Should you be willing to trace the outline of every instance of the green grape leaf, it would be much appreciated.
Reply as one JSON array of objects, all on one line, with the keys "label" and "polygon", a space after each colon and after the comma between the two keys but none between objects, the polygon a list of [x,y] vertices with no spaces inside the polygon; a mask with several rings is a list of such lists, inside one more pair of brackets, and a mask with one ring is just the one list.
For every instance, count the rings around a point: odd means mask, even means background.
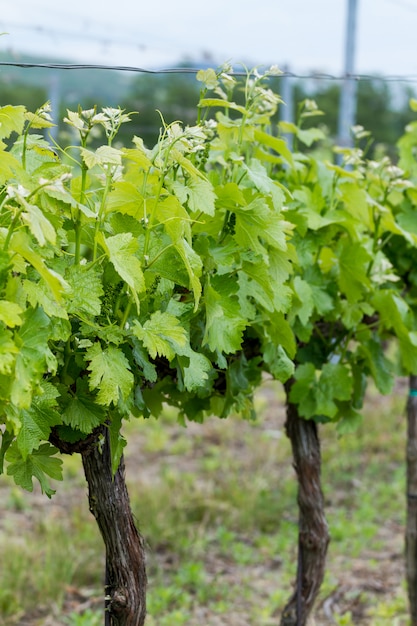
[{"label": "green grape leaf", "polygon": [[287,250],[286,233],[289,229],[289,223],[285,221],[278,215],[271,212],[264,198],[257,198],[245,207],[236,207],[236,215],[235,238],[242,248],[251,250],[265,258],[266,254],[265,242],[278,249],[283,250]]},{"label": "green grape leaf", "polygon": [[[52,121],[48,120],[46,116],[40,115],[37,113],[33,113],[28,111],[25,113],[25,117],[29,122],[31,128],[39,129],[44,128],[50,128],[56,126]],[[49,118],[49,113],[44,109],[44,114],[45,112]]]},{"label": "green grape leaf", "polygon": [[309,283],[298,276],[295,276],[293,283],[294,291],[298,299],[293,302],[293,307],[290,313],[297,315],[303,325],[306,325],[313,313],[315,306],[312,288]]},{"label": "green grape leaf", "polygon": [[21,426],[16,441],[23,459],[26,460],[27,456],[35,449],[37,449],[42,441],[47,441],[52,427],[61,424],[62,420],[59,414],[54,407],[55,403],[54,401],[51,407],[51,402],[41,396],[36,396],[29,408],[21,410],[19,416]]},{"label": "green grape leaf", "polygon": [[[15,172],[19,172],[21,170],[21,166],[19,162],[13,155],[8,152],[6,152],[0,148],[0,183],[3,184],[15,175]],[[1,126],[0,128],[0,140],[1,138]]]},{"label": "green grape leaf", "polygon": [[13,372],[16,355],[19,351],[19,350],[15,343],[14,343],[11,331],[7,329],[0,325],[0,374],[9,375]]},{"label": "green grape leaf", "polygon": [[326,137],[324,133],[321,129],[316,128],[304,129],[297,128],[296,131],[297,138],[309,148],[314,142],[322,140]]},{"label": "green grape leaf", "polygon": [[[65,306],[56,300],[47,285],[42,281],[37,282],[26,280],[22,282],[23,289],[27,296],[29,302],[33,308],[40,306],[49,317],[54,317],[68,320],[68,312]],[[56,320],[54,322],[56,325]]]},{"label": "green grape leaf", "polygon": [[171,362],[179,351],[186,346],[188,341],[187,333],[177,318],[167,312],[155,311],[147,321],[142,325],[136,320],[133,322],[132,331],[135,336],[140,339],[152,358],[155,359],[157,355],[165,357]]},{"label": "green grape leaf", "polygon": [[265,168],[260,162],[253,158],[250,165],[243,163],[243,168],[251,180],[259,191],[272,197],[273,202],[275,209],[281,209],[285,198],[285,195],[280,184],[269,176]]},{"label": "green grape leaf", "polygon": [[109,258],[117,273],[127,284],[131,289],[139,310],[139,301],[137,295],[145,290],[145,282],[142,269],[141,264],[136,254],[138,250],[138,244],[131,233],[122,233],[106,238],[102,236],[101,241],[109,256]]},{"label": "green grape leaf", "polygon": [[255,132],[255,139],[262,144],[272,149],[279,154],[292,166],[294,165],[293,155],[288,147],[287,142],[283,139],[278,138],[266,132],[256,129]]},{"label": "green grape leaf", "polygon": [[324,316],[335,308],[335,304],[331,295],[323,288],[315,284],[311,283],[310,286],[315,309],[320,316]]},{"label": "green grape leaf", "polygon": [[216,195],[210,182],[200,177],[192,177],[183,184],[177,181],[172,186],[174,193],[183,204],[188,201],[188,207],[191,212],[199,213],[201,212],[214,217],[215,207]]},{"label": "green grape leaf", "polygon": [[149,361],[148,354],[139,341],[134,340],[133,356],[137,364],[141,370],[145,379],[151,382],[155,383],[158,377],[155,365]]},{"label": "green grape leaf", "polygon": [[343,417],[339,420],[336,427],[337,433],[341,436],[346,434],[350,434],[355,433],[363,421],[363,415],[353,409],[344,411]]},{"label": "green grape leaf", "polygon": [[241,317],[241,313],[239,302],[235,296],[237,285],[226,276],[223,280],[213,280],[214,287],[208,281],[204,291],[204,298],[206,314],[206,324],[203,343],[207,345],[211,351],[222,353],[232,353],[239,350],[241,346],[243,337],[243,331],[247,324],[247,320]]},{"label": "green grape leaf", "polygon": [[407,373],[415,374],[417,370],[417,332],[414,331],[409,333],[406,337],[399,337],[399,348],[401,363],[403,367]]},{"label": "green grape leaf", "polygon": [[89,379],[89,386],[91,390],[98,390],[96,400],[98,404],[108,406],[112,403],[117,406],[120,396],[125,400],[132,390],[134,379],[129,363],[123,352],[119,349],[111,345],[107,348],[103,350],[99,342],[97,342],[86,351],[85,360],[89,362],[87,369],[91,372]]},{"label": "green grape leaf", "polygon": [[202,291],[202,288],[199,276],[200,277],[202,270],[202,260],[188,243],[185,239],[180,241],[175,244],[175,248],[181,258],[187,272],[189,279],[189,284],[194,296],[194,310],[197,310]]},{"label": "green grape leaf", "polygon": [[353,390],[353,380],[347,367],[340,363],[334,363],[330,362],[323,365],[318,382],[316,397],[316,406],[315,411],[317,415],[323,415],[332,418],[336,417],[338,411],[338,407],[334,400],[345,401],[350,400]]},{"label": "green grape leaf", "polygon": [[150,259],[148,268],[146,269],[145,274],[149,273],[153,273],[184,287],[189,287],[189,276],[187,271],[177,250],[172,245],[168,237],[165,234],[161,237],[158,236],[152,237],[149,249],[149,255]]},{"label": "green grape leaf", "polygon": [[20,201],[25,210],[21,213],[22,221],[27,224],[32,234],[36,239],[40,246],[44,246],[48,242],[54,245],[56,242],[56,232],[50,221],[45,216],[43,212],[36,206],[25,201],[22,197]]},{"label": "green grape leaf", "polygon": [[17,231],[12,236],[10,244],[10,249],[19,254],[35,268],[49,287],[54,297],[58,302],[62,301],[64,292],[69,289],[69,287],[65,280],[56,272],[46,266],[44,259],[33,250],[29,236],[25,233],[21,231]]},{"label": "green grape leaf", "polygon": [[74,265],[69,268],[66,274],[66,278],[72,290],[68,305],[68,312],[77,315],[87,315],[96,316],[100,315],[102,303],[101,299],[104,294],[102,283],[102,274],[99,268],[91,264],[84,265]]},{"label": "green grape leaf", "polygon": [[385,356],[383,352],[383,348],[378,340],[370,338],[372,339],[363,340],[358,349],[358,355],[363,358],[367,370],[373,378],[378,389],[381,393],[386,394],[390,393],[392,389],[394,381],[392,364]]},{"label": "green grape leaf", "polygon": [[[184,366],[183,375],[184,373],[184,387],[189,391],[197,391],[202,388],[207,389],[207,383],[210,374],[213,370],[213,367],[209,359],[202,354],[190,349],[184,352],[189,361],[188,365]],[[180,363],[184,363],[184,357],[179,356],[178,359]]]},{"label": "green grape leaf", "polygon": [[402,229],[411,233],[414,235],[417,235],[417,225],[416,216],[415,203],[417,199],[417,190],[412,190],[416,193],[411,194],[414,196],[414,201],[413,205],[401,207],[401,212],[397,215],[397,219],[398,223]]},{"label": "green grape leaf", "polygon": [[25,116],[26,110],[24,106],[15,106],[7,105],[0,108],[0,139],[8,138],[14,131],[19,135],[22,133],[25,121]]},{"label": "green grape leaf", "polygon": [[[261,260],[256,263],[251,263],[244,261],[242,264],[242,272],[239,272],[240,295],[243,297],[248,297],[252,298],[270,312],[274,311],[274,292],[270,275],[267,266]],[[274,289],[278,289],[279,285],[274,285]]]},{"label": "green grape leaf", "polygon": [[207,89],[214,89],[218,84],[218,78],[216,73],[214,69],[210,68],[204,70],[199,70],[196,75],[196,79],[204,84]]},{"label": "green grape leaf", "polygon": [[191,236],[190,227],[190,218],[186,210],[181,204],[178,198],[172,194],[157,203],[155,210],[155,216],[158,222],[164,225],[165,230],[173,243],[179,243],[184,237],[189,241]]},{"label": "green grape leaf", "polygon": [[312,363],[306,363],[300,365],[296,368],[294,376],[295,380],[291,387],[289,398],[290,402],[299,406],[299,411],[300,415],[307,418],[311,418],[315,413],[315,409],[316,405],[315,401],[316,375],[316,369]]},{"label": "green grape leaf", "polygon": [[281,345],[276,346],[272,343],[268,343],[264,350],[263,357],[269,371],[275,379],[283,383],[285,383],[294,373],[294,369],[295,369],[293,361],[290,359]]},{"label": "green grape leaf", "polygon": [[0,457],[0,475],[4,473],[4,463],[5,455],[10,446],[13,442],[15,438],[14,433],[7,430],[2,430],[0,433],[1,438]]},{"label": "green grape leaf", "polygon": [[270,316],[270,324],[265,329],[265,337],[267,341],[272,341],[274,345],[278,346],[281,345],[292,360],[294,358],[296,351],[296,342],[293,330],[288,320],[284,316],[282,312],[277,312]]},{"label": "green grape leaf", "polygon": [[147,172],[152,168],[153,164],[152,160],[147,156],[152,153],[144,147],[142,138],[136,137],[133,138],[133,142],[137,148],[122,148],[123,157],[128,160],[133,162],[138,165],[140,170],[144,170]]},{"label": "green grape leaf", "polygon": [[19,350],[15,362],[15,375],[12,382],[11,395],[12,402],[19,408],[28,408],[31,403],[33,391],[37,388],[42,377],[45,373],[56,365],[55,360],[48,346],[50,331],[50,320],[40,308],[36,309],[28,309],[23,316],[24,322],[15,335],[15,343]]},{"label": "green grape leaf", "polygon": [[86,166],[90,169],[97,165],[103,166],[104,165],[110,165],[117,166],[121,165],[122,151],[109,146],[100,146],[96,151],[92,151],[85,148],[80,149],[82,157]]},{"label": "green grape leaf", "polygon": [[381,289],[374,294],[371,302],[378,312],[382,328],[391,329],[399,337],[407,337],[411,328],[409,328],[409,323],[412,323],[409,306],[403,298],[392,290],[386,289]]},{"label": "green grape leaf", "polygon": [[54,457],[58,450],[46,442],[31,454],[24,460],[16,444],[11,445],[6,454],[6,460],[8,464],[7,470],[7,474],[13,477],[16,484],[22,487],[29,492],[33,492],[33,476],[39,481],[42,490],[49,498],[56,492],[51,487],[48,481],[47,476],[55,480],[62,480],[62,460]]},{"label": "green grape leaf", "polygon": [[245,115],[246,111],[244,106],[238,105],[236,103],[223,100],[219,98],[205,98],[199,101],[199,107],[218,107],[235,110]]},{"label": "green grape leaf", "polygon": [[144,216],[144,198],[133,183],[124,180],[115,182],[112,190],[108,196],[105,209],[107,214],[108,213],[115,211],[132,216],[133,217],[138,220],[142,219]]},{"label": "green grape leaf", "polygon": [[88,393],[86,382],[78,379],[76,385],[76,391],[75,395],[71,397],[62,414],[62,422],[83,433],[90,433],[105,420],[106,414],[102,407],[95,402]]},{"label": "green grape leaf", "polygon": [[242,207],[247,206],[247,203],[242,189],[236,183],[232,182],[228,182],[222,186],[215,187],[215,191],[218,199],[216,204],[220,208],[225,208],[234,211],[236,206]]},{"label": "green grape leaf", "polygon": [[340,183],[339,188],[340,196],[350,217],[365,225],[371,232],[373,227],[372,220],[372,213],[371,208],[368,203],[368,199],[366,190],[361,188],[353,181],[348,181]]},{"label": "green grape leaf", "polygon": [[341,291],[346,294],[349,302],[354,302],[360,299],[365,289],[369,289],[371,285],[368,273],[369,265],[372,257],[360,242],[352,242],[348,239],[343,239],[339,248],[339,275],[338,280]]},{"label": "green grape leaf", "polygon": [[7,300],[0,300],[0,320],[7,326],[11,328],[21,325],[22,321],[22,317],[21,316],[23,312],[21,307],[17,303],[11,302]]},{"label": "green grape leaf", "polygon": [[353,380],[348,367],[339,363],[326,363],[321,370],[317,370],[313,364],[309,362],[296,367],[295,380],[290,392],[290,402],[298,404],[300,415],[308,419],[321,416],[332,418],[337,417],[339,408],[335,400],[346,401],[351,398],[353,391]]},{"label": "green grape leaf", "polygon": [[269,261],[269,267],[271,278],[274,284],[279,286],[286,282],[293,272],[293,267],[291,262],[292,258],[290,251],[293,255],[293,246],[289,245],[287,250],[283,251],[282,250],[272,249],[268,251]]}]

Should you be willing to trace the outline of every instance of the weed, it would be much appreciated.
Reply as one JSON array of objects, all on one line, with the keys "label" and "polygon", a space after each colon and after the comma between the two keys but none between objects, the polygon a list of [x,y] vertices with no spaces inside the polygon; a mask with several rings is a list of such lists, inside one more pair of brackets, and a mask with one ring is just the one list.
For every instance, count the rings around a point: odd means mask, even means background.
[{"label": "weed", "polygon": [[72,613],[65,619],[65,623],[69,626],[101,626],[103,619],[102,612],[93,611],[89,609],[82,613],[83,614]]}]

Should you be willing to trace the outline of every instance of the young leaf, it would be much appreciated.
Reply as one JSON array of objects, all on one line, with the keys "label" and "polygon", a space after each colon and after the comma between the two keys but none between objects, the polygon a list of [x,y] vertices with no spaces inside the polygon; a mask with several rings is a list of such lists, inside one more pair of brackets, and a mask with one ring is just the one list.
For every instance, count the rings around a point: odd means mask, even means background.
[{"label": "young leaf", "polygon": [[103,166],[104,165],[108,165],[117,166],[121,165],[122,153],[121,151],[112,147],[108,146],[101,146],[94,152],[93,152],[85,148],[81,148],[81,154],[86,165],[90,169],[97,165]]},{"label": "young leaf", "polygon": [[0,108],[0,139],[8,138],[15,131],[19,136],[22,132],[25,121],[25,114],[26,110],[24,106],[15,106],[7,105]]},{"label": "young leaf", "polygon": [[183,349],[187,344],[188,339],[186,330],[181,325],[178,319],[172,315],[166,312],[156,311],[152,315],[142,326],[136,319],[132,328],[133,334],[144,343],[143,344],[148,351],[152,359],[155,359],[157,355],[166,357],[170,361],[174,359],[179,349]]},{"label": "young leaf", "polygon": [[55,360],[48,346],[48,342],[50,330],[50,320],[40,308],[36,309],[28,309],[23,316],[23,324],[15,335],[15,343],[19,350],[15,362],[15,374],[12,382],[11,393],[12,402],[19,408],[29,408],[32,400],[32,395],[43,376],[55,364]]},{"label": "young leaf", "polygon": [[57,302],[53,296],[53,295],[45,282],[41,281],[36,282],[32,280],[23,280],[22,286],[25,294],[26,294],[28,301],[33,308],[40,306],[47,315],[49,317],[61,318],[67,320],[68,318],[68,312],[65,306],[65,301]]},{"label": "young leaf", "polygon": [[124,180],[115,182],[113,188],[108,197],[105,209],[107,214],[116,211],[125,214],[130,215],[139,221],[144,217],[144,198],[135,185],[128,181]]},{"label": "young leaf", "polygon": [[199,177],[193,177],[186,181],[186,184],[182,185],[179,183],[173,185],[174,192],[183,204],[188,200],[189,211],[197,213],[201,212],[213,216],[215,212],[215,204],[216,196],[210,183],[206,180]]},{"label": "young leaf", "polygon": [[61,302],[65,291],[69,289],[68,285],[61,275],[46,266],[44,259],[32,248],[32,243],[28,235],[21,231],[13,233],[10,244],[10,249],[19,254],[35,268],[46,283],[50,289],[55,299],[59,302]]},{"label": "young leaf", "polygon": [[226,353],[226,354],[235,352],[239,350],[241,346],[243,337],[243,331],[247,325],[247,321],[241,317],[241,312],[238,300],[235,296],[236,290],[236,285],[231,281],[226,279],[226,281],[212,281],[222,293],[217,290],[208,282],[204,291],[204,298],[206,314],[206,323],[203,344],[206,344],[212,352]]},{"label": "young leaf", "polygon": [[13,477],[16,484],[31,492],[33,491],[33,477],[37,478],[40,484],[42,490],[49,498],[56,492],[51,487],[48,481],[47,476],[55,480],[62,480],[62,460],[53,456],[58,450],[46,442],[24,460],[16,444],[12,444],[6,454],[6,460],[8,463],[7,474]]},{"label": "young leaf", "polygon": [[102,407],[97,404],[92,398],[88,391],[86,382],[78,379],[76,385],[76,392],[69,402],[66,406],[62,414],[62,422],[83,433],[89,434],[98,426],[103,423],[106,415]]},{"label": "young leaf", "polygon": [[56,232],[50,221],[45,216],[41,210],[37,206],[27,202],[21,197],[21,202],[25,210],[21,215],[23,223],[26,222],[31,232],[38,242],[40,246],[44,246],[48,242],[55,244],[56,240]]},{"label": "young leaf", "polygon": [[137,295],[145,290],[145,282],[142,269],[141,264],[136,254],[138,250],[138,244],[131,233],[122,233],[106,238],[103,236],[101,240],[108,254],[110,260],[119,276],[124,280],[131,289],[136,301],[139,309],[139,301]]},{"label": "young leaf", "polygon": [[14,342],[11,331],[7,329],[0,325],[0,374],[7,375],[11,375],[13,371],[16,355],[20,351]]},{"label": "young leaf", "polygon": [[383,353],[383,347],[380,342],[375,339],[371,338],[363,341],[358,349],[359,356],[363,358],[367,370],[373,378],[378,389],[381,393],[386,394],[390,393],[392,389],[394,381],[393,378],[393,366]]},{"label": "young leaf", "polygon": [[[213,367],[211,363],[207,357],[190,349],[184,352],[186,356],[189,360],[189,364],[185,366],[183,371],[184,377],[184,386],[187,391],[196,391],[204,389],[207,393],[207,383],[210,373],[212,373]],[[184,357],[179,356],[178,359],[181,364],[185,361]]]},{"label": "young leaf", "polygon": [[236,225],[235,236],[236,240],[243,249],[247,248],[266,258],[266,253],[265,242],[269,243],[272,247],[281,250],[286,250],[287,246],[285,233],[289,230],[289,224],[283,220],[277,215],[271,212],[264,198],[256,198],[247,207],[236,207]]},{"label": "young leaf", "polygon": [[349,369],[341,363],[334,363],[330,362],[323,365],[318,382],[316,397],[316,414],[333,418],[337,415],[338,407],[334,400],[345,401],[350,400],[353,390],[353,381],[351,377]]},{"label": "young leaf", "polygon": [[23,312],[21,307],[16,303],[5,300],[0,300],[0,320],[4,322],[6,326],[12,328],[16,326],[21,325],[22,321],[21,315]]},{"label": "young leaf", "polygon": [[283,383],[285,383],[294,373],[294,362],[290,359],[281,345],[276,346],[272,343],[269,343],[266,347],[263,357],[265,362],[267,365],[270,372],[275,379]]},{"label": "young leaf", "polygon": [[129,363],[124,354],[121,350],[111,345],[107,348],[103,350],[100,343],[96,342],[93,346],[88,349],[86,353],[85,360],[89,362],[87,369],[91,372],[89,379],[89,386],[91,390],[98,390],[96,400],[98,404],[108,406],[113,403],[115,406],[118,404],[120,395],[125,400],[133,388],[134,379]]},{"label": "young leaf", "polygon": [[367,273],[371,257],[369,253],[361,243],[357,242],[352,242],[347,239],[343,239],[339,247],[339,285],[342,292],[346,294],[349,302],[354,302],[360,299],[364,290],[370,288],[370,280]]},{"label": "young leaf", "polygon": [[102,303],[101,299],[104,294],[102,283],[102,273],[98,267],[91,264],[85,265],[74,265],[69,268],[67,273],[66,278],[72,290],[68,306],[68,312],[77,315],[87,315],[96,316],[100,315]]},{"label": "young leaf", "polygon": [[48,440],[51,428],[62,423],[62,419],[54,407],[49,402],[44,400],[41,396],[37,396],[29,408],[21,410],[19,416],[21,427],[16,439],[18,447],[23,459],[26,460],[27,456],[32,453],[34,449],[37,449],[42,441]]}]

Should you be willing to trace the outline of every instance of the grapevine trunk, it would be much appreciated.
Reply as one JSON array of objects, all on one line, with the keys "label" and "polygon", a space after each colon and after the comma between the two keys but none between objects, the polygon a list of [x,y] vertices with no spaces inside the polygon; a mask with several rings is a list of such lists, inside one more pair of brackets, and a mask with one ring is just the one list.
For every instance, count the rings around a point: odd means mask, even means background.
[{"label": "grapevine trunk", "polygon": [[410,392],[407,404],[407,435],[406,454],[407,476],[407,515],[405,539],[406,563],[406,572],[411,624],[413,626],[417,626],[417,396],[415,395],[417,388],[417,376],[410,376]]},{"label": "grapevine trunk", "polygon": [[[287,407],[286,432],[291,442],[295,469],[298,481],[299,529],[297,577],[294,591],[286,605],[281,617],[281,626],[305,626],[313,607],[325,574],[325,564],[327,549],[330,537],[324,511],[324,501],[321,485],[321,457],[319,437],[316,423],[312,420],[305,420],[299,416],[297,406],[288,402]],[[286,385],[286,392],[288,397],[293,381],[289,381]]]},{"label": "grapevine trunk", "polygon": [[106,617],[105,622],[106,626],[144,626],[146,611],[146,584],[145,551],[143,539],[135,526],[125,481],[125,470],[123,456],[115,476],[112,474],[110,450],[106,427],[101,447],[97,445],[92,446],[82,453],[83,466],[89,490],[89,507],[96,520],[105,544],[106,554]]}]

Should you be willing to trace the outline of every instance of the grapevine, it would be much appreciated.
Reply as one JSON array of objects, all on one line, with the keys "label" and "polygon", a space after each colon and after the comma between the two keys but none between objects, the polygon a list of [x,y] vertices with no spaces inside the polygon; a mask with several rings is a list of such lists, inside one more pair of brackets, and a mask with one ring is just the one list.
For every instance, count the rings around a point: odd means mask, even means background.
[{"label": "grapevine", "polygon": [[[90,492],[90,509],[98,521],[107,549],[107,609],[116,624],[144,624],[146,579],[143,540],[134,527],[124,483],[124,421],[160,416],[164,402],[178,408],[178,419],[202,421],[207,415],[254,417],[253,395],[266,374],[284,384],[287,396],[287,430],[293,445],[302,502],[304,495],[305,459],[300,453],[300,438],[307,436],[314,454],[315,502],[308,504],[312,520],[318,512],[321,562],[317,572],[310,525],[300,516],[300,561],[304,574],[284,612],[282,624],[305,624],[322,579],[328,539],[320,483],[319,424],[335,424],[341,434],[353,431],[362,418],[360,412],[369,377],[383,394],[391,391],[397,367],[385,350],[386,340],[395,340],[401,371],[415,375],[417,358],[415,307],[406,290],[414,282],[412,264],[417,234],[410,224],[416,196],[415,182],[387,159],[370,161],[359,147],[342,151],[345,167],[335,165],[332,153],[325,159],[316,148],[325,135],[319,128],[303,128],[304,119],[320,113],[309,101],[302,106],[297,124],[275,122],[281,99],[267,85],[276,68],[262,75],[254,71],[242,84],[225,68],[198,72],[202,88],[195,126],[162,123],[159,141],[150,149],[136,136],[129,147],[118,147],[116,134],[132,115],[114,108],[69,111],[65,120],[74,135],[74,145],[53,148],[39,133],[52,126],[48,105],[31,114],[23,107],[0,108],[0,418],[1,428],[0,471],[7,471],[19,486],[32,491],[35,478],[49,498],[62,474],[60,453],[81,453]],[[125,590],[116,563],[122,554],[138,577]],[[290,151],[283,136],[293,133],[295,150]],[[115,543],[119,517],[127,521]],[[113,500],[119,507],[116,514],[107,508]],[[398,246],[408,251],[397,258]],[[358,143],[364,131],[356,128]]]}]

